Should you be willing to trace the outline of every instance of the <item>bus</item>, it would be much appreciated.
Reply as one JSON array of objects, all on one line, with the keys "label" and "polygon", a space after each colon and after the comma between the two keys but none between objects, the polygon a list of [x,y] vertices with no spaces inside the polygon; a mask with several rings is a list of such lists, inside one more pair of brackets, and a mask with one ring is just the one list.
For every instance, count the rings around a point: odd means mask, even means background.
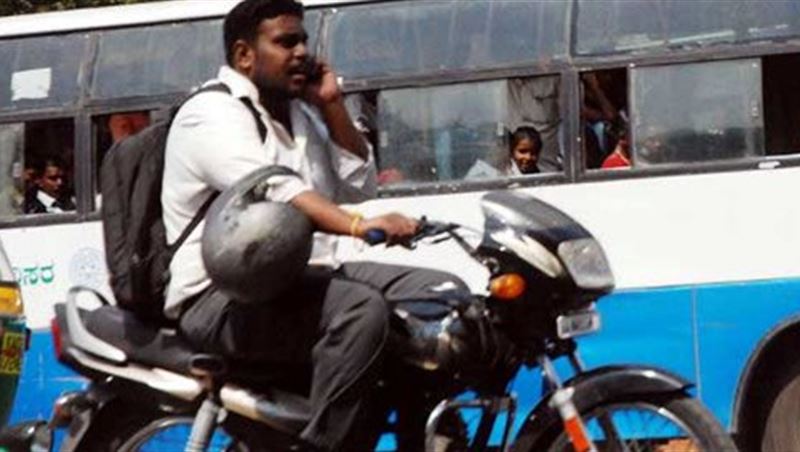
[{"label": "bus", "polygon": [[[746,450],[800,449],[790,419],[800,419],[800,271],[800,206],[790,195],[800,192],[800,31],[800,0],[757,2],[611,0],[493,1],[426,0],[360,1],[307,0],[305,22],[312,51],[335,67],[353,120],[371,143],[378,170],[379,196],[357,207],[364,215],[393,211],[481,227],[480,197],[490,190],[519,190],[551,203],[581,222],[605,247],[618,288],[597,303],[604,320],[603,332],[581,341],[582,356],[589,367],[613,363],[643,363],[666,368],[695,382],[696,393]],[[166,115],[177,101],[216,72],[224,62],[220,23],[235,1],[182,0],[0,18],[0,234],[26,302],[26,317],[33,330],[13,419],[48,418],[52,401],[62,391],[80,387],[84,381],[55,363],[48,328],[53,306],[74,285],[88,286],[108,294],[100,217],[99,163],[111,143]],[[369,259],[444,269],[462,276],[475,291],[482,291],[486,276],[453,248],[442,245],[408,250],[367,246],[342,238],[337,252],[343,260]],[[542,142],[536,173],[507,172],[509,136],[523,126],[535,129]],[[521,420],[539,395],[537,375],[523,371],[515,381]],[[31,205],[49,175],[61,179],[59,194],[65,202],[37,214]]]}]

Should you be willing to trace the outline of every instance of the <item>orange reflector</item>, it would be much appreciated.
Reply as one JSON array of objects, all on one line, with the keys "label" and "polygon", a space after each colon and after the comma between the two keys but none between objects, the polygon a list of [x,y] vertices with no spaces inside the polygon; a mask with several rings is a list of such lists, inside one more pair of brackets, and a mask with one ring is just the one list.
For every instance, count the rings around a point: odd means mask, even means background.
[{"label": "orange reflector", "polygon": [[14,285],[0,285],[0,315],[18,315],[22,314],[23,310],[22,300],[20,296],[18,286]]},{"label": "orange reflector", "polygon": [[573,447],[576,452],[587,452],[591,450],[591,446],[586,434],[586,432],[579,418],[574,417],[569,419],[564,420],[564,427],[566,432],[572,443]]},{"label": "orange reflector", "polygon": [[511,273],[498,276],[490,280],[490,292],[493,297],[500,299],[504,299],[508,300],[517,298],[523,294],[526,288],[526,283],[523,277],[515,273]]}]

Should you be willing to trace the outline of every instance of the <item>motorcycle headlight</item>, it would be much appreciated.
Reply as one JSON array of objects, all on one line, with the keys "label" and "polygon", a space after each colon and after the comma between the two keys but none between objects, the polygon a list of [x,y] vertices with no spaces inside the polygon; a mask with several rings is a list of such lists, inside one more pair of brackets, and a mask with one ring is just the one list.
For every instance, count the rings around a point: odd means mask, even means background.
[{"label": "motorcycle headlight", "polygon": [[559,244],[557,252],[568,272],[577,286],[585,290],[608,291],[614,287],[614,278],[604,252],[597,241],[592,238],[582,238],[563,242]]}]

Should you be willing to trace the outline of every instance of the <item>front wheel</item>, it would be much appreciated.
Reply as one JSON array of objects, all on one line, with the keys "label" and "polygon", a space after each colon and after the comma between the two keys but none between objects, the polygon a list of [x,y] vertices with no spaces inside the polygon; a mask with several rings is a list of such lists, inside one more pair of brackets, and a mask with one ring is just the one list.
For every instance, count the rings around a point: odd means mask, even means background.
[{"label": "front wheel", "polygon": [[[595,406],[584,408],[578,407],[590,437],[599,451],[701,452],[737,451],[736,446],[710,412],[696,400],[682,393],[674,394],[644,394],[634,398],[602,401]],[[574,449],[559,422],[553,422],[543,435],[538,435],[535,441],[531,441],[532,435],[522,435],[515,443],[514,452],[530,452],[544,450],[552,452],[570,452]]]}]

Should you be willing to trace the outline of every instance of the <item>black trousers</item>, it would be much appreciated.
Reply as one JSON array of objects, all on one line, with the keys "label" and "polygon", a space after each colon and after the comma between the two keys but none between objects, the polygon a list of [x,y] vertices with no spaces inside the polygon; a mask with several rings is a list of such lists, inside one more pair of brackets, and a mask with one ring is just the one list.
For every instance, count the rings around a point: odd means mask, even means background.
[{"label": "black trousers", "polygon": [[337,270],[311,268],[280,299],[265,303],[239,303],[212,287],[201,293],[180,319],[180,331],[198,348],[237,359],[269,362],[272,367],[296,370],[305,366],[310,370],[310,398],[312,409],[311,421],[301,434],[301,438],[324,450],[370,450],[375,437],[360,429],[369,403],[368,396],[378,376],[378,365],[383,354],[387,336],[389,315],[393,302],[410,299],[439,298],[446,292],[468,292],[462,280],[450,274],[431,270],[363,262],[345,264]]}]

